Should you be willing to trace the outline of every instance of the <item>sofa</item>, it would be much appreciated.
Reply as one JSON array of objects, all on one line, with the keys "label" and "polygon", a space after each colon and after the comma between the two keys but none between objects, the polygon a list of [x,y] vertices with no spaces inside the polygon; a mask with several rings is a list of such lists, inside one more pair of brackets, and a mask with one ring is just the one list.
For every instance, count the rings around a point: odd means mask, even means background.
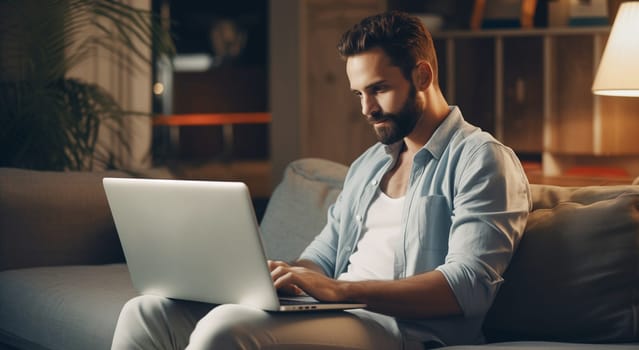
[{"label": "sofa", "polygon": [[[639,349],[639,185],[616,186],[562,187],[546,185],[531,185],[534,203],[524,236],[504,277],[504,281],[483,327],[489,344],[478,346],[453,346],[449,349],[551,349],[588,348]],[[133,175],[122,172],[87,173],[75,172],[53,172],[0,168],[0,349],[108,349],[120,309],[126,301],[138,294],[131,284],[120,245],[101,184],[104,176],[127,177]],[[327,209],[339,193],[347,168],[343,165],[320,159],[302,159],[291,163],[271,196],[260,225],[268,257],[293,260],[324,224]]]}]

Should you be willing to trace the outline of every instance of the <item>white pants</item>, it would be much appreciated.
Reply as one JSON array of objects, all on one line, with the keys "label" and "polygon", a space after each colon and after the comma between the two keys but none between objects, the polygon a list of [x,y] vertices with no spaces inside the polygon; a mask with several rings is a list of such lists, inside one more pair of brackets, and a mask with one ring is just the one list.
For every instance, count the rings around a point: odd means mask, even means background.
[{"label": "white pants", "polygon": [[112,350],[144,349],[186,349],[193,350],[216,349],[393,349],[423,349],[422,345],[417,342],[405,341],[393,318],[363,310],[290,313],[272,313],[239,305],[223,305],[217,306],[209,304],[174,300],[148,295],[134,298],[125,305],[120,314],[113,341]]}]

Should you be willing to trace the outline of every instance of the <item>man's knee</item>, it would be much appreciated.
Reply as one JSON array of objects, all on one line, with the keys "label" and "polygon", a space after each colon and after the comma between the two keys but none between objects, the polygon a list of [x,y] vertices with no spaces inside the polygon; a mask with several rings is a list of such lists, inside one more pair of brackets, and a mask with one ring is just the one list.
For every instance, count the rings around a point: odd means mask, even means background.
[{"label": "man's knee", "polygon": [[118,326],[122,325],[126,325],[127,327],[134,326],[137,324],[144,323],[149,320],[156,319],[158,315],[163,314],[162,310],[165,306],[167,299],[161,297],[150,295],[142,295],[131,299],[124,305],[120,313],[118,322]]},{"label": "man's knee", "polygon": [[143,295],[134,298],[128,301],[122,308],[115,331],[113,340],[112,349],[118,349],[155,348],[153,329],[158,329],[153,324],[163,319],[157,316],[162,314],[162,309],[166,299],[157,296]]},{"label": "man's knee", "polygon": [[238,305],[220,305],[210,312],[198,322],[190,338],[189,346],[195,349],[213,348],[234,349],[255,349],[259,348],[261,343],[259,330],[264,323],[268,316],[266,312],[260,310]]},{"label": "man's knee", "polygon": [[198,319],[204,315],[213,307],[209,304],[179,301],[151,295],[142,295],[129,300],[122,309],[114,335],[112,349],[184,349],[188,341],[188,337]]}]

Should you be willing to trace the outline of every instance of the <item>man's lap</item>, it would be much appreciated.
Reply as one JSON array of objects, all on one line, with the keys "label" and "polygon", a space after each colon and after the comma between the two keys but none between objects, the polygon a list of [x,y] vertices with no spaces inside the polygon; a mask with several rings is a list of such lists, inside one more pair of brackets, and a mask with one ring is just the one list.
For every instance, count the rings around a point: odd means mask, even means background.
[{"label": "man's lap", "polygon": [[292,313],[270,312],[244,306],[231,304],[217,306],[209,304],[174,300],[152,296],[143,296],[130,300],[123,309],[114,338],[113,349],[123,349],[117,345],[139,343],[139,348],[174,349],[182,349],[188,343],[188,349],[227,348],[251,348],[289,349],[293,348],[316,349],[338,348],[359,349],[400,349],[408,344],[402,345],[402,337],[394,318],[364,310],[297,312]]}]

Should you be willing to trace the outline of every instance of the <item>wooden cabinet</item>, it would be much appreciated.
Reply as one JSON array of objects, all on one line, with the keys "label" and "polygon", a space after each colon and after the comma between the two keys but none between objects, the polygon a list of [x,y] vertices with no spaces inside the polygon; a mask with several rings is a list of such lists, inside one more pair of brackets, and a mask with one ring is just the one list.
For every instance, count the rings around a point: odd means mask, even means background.
[{"label": "wooden cabinet", "polygon": [[347,164],[351,162],[376,140],[372,129],[363,119],[359,102],[350,91],[344,63],[339,57],[336,48],[337,43],[343,32],[366,16],[381,12],[385,7],[385,1],[379,0],[279,0],[270,2],[270,26],[269,30],[270,52],[270,108],[272,117],[271,126],[271,157],[274,183],[278,182],[287,163],[302,157],[320,157]]},{"label": "wooden cabinet", "polygon": [[503,39],[503,72],[501,78],[502,89],[500,125],[497,129],[503,142],[520,152],[526,154],[539,153],[542,149],[542,139],[543,125],[541,116],[543,115],[543,88],[542,83],[543,67],[540,55],[543,50],[543,41],[537,37],[513,37]]},{"label": "wooden cabinet", "polygon": [[639,162],[635,156],[639,154],[639,142],[634,142],[634,134],[639,132],[639,99],[596,96],[590,92],[596,69],[608,35],[608,27],[587,28],[555,28],[551,29],[441,32],[434,35],[444,79],[442,85],[450,104],[459,104],[466,119],[488,131],[523,156],[541,155],[544,175],[561,175],[571,167],[583,165],[613,166],[628,169],[628,174],[636,176],[639,171]]},{"label": "wooden cabinet", "polygon": [[336,46],[341,36],[345,31],[364,17],[379,12],[380,8],[377,1],[349,1],[305,0],[303,9],[301,35],[306,38],[302,48],[304,56],[302,60],[303,83],[301,89],[304,100],[301,111],[301,155],[305,157],[319,157],[349,164],[367,148],[376,141],[372,128],[364,121],[359,100],[351,93],[345,67],[345,63],[338,55]]}]

